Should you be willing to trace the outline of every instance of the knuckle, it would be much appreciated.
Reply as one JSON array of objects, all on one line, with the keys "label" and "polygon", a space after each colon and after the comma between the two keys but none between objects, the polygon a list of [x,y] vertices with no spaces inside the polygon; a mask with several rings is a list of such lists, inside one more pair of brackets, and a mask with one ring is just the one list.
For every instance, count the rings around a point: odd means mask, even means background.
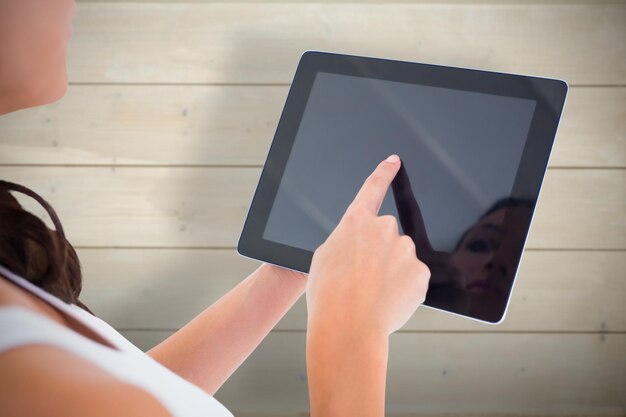
[{"label": "knuckle", "polygon": [[397,219],[394,216],[390,215],[384,215],[379,217],[384,229],[388,231],[396,232],[398,229]]},{"label": "knuckle", "polygon": [[413,239],[407,235],[403,235],[399,237],[400,245],[410,251],[410,252],[415,253],[416,248]]},{"label": "knuckle", "polygon": [[429,283],[430,271],[426,265],[420,262],[420,263],[416,269],[416,275],[415,275],[418,287],[418,291],[420,295],[420,304],[424,302],[428,291]]},{"label": "knuckle", "polygon": [[421,276],[427,281],[429,280],[431,276],[431,272],[429,267],[423,262],[419,260],[418,269],[418,270]]},{"label": "knuckle", "polygon": [[370,185],[376,188],[380,188],[386,186],[386,181],[384,177],[380,174],[378,173],[373,173],[368,179],[368,183],[369,181]]},{"label": "knuckle", "polygon": [[343,217],[348,223],[352,223],[356,222],[361,219],[365,216],[367,212],[365,208],[360,204],[352,204],[345,213]]}]

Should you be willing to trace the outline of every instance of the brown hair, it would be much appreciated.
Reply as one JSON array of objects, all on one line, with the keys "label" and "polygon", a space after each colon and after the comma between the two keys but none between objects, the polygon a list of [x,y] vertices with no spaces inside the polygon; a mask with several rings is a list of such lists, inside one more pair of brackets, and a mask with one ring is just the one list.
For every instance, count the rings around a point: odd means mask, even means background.
[{"label": "brown hair", "polygon": [[[61,224],[56,213],[49,203],[36,193],[28,188],[11,182],[0,180],[0,264],[11,271],[66,302],[75,304],[89,311],[78,299],[82,286],[82,278],[79,260],[75,251],[71,244],[67,241]],[[42,220],[24,209],[17,200],[9,191],[17,191],[33,198],[44,207],[53,222],[55,230],[49,229]]]}]

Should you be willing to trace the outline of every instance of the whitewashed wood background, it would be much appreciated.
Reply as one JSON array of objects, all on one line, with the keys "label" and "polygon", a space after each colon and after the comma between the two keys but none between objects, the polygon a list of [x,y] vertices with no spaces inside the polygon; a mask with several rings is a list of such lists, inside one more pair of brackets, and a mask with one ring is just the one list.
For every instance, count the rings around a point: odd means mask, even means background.
[{"label": "whitewashed wood background", "polygon": [[[347,2],[179,1],[158,0],[133,3],[124,1],[80,2],[69,58],[70,86],[66,98],[55,104],[0,117],[0,177],[29,185],[52,201],[82,259],[85,279],[84,300],[92,309],[144,349],[156,344],[258,267],[257,262],[239,257],[234,249],[300,54],[312,49],[555,77],[569,81],[570,93],[507,319],[500,327],[484,325],[421,308],[404,329],[392,336],[387,389],[388,415],[625,415],[626,411],[626,11],[625,2],[491,0],[478,5],[468,1],[351,1]],[[216,395],[237,415],[307,416],[308,406],[304,349],[306,314],[303,298]]]}]

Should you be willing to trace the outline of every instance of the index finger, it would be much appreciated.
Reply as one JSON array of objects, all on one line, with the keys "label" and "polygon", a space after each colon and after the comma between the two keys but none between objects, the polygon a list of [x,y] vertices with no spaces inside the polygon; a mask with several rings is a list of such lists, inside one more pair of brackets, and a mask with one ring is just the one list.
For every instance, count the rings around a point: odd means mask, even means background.
[{"label": "index finger", "polygon": [[369,177],[365,181],[352,203],[352,205],[358,204],[363,206],[370,210],[372,214],[377,215],[390,185],[399,169],[401,164],[398,156],[393,154],[379,164]]}]

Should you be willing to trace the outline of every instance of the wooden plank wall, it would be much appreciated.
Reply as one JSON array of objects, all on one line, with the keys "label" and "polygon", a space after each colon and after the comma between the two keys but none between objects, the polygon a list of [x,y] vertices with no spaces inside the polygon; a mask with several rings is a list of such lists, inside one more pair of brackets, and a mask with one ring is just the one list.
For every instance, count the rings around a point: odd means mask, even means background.
[{"label": "wooden plank wall", "polygon": [[[56,207],[84,265],[86,304],[144,349],[157,343],[255,269],[259,263],[237,256],[235,246],[297,62],[303,50],[314,49],[548,76],[568,80],[571,89],[506,322],[494,328],[421,307],[406,327],[392,337],[387,394],[388,415],[624,415],[626,411],[626,61],[626,7],[623,2],[548,1],[518,2],[503,0],[475,4],[469,1],[425,2],[418,1],[282,2],[182,2],[162,0],[137,2],[80,2],[69,58],[70,89],[63,100],[55,104],[0,117],[0,177],[26,184],[43,194]],[[304,352],[306,310],[302,299],[216,395],[238,415],[306,415],[308,406]]]}]

